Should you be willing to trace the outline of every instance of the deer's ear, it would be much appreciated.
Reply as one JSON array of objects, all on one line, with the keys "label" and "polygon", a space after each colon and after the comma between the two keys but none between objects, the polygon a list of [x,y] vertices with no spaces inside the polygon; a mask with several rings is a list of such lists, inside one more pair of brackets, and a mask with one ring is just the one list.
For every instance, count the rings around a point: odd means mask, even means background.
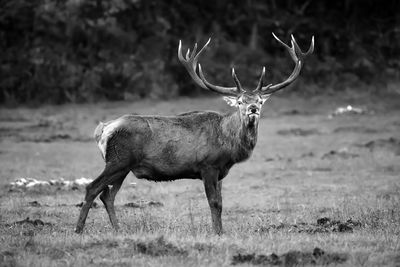
[{"label": "deer's ear", "polygon": [[271,95],[272,94],[266,94],[268,95],[263,95],[261,96],[262,102],[263,105],[267,99],[268,100]]},{"label": "deer's ear", "polygon": [[238,106],[238,101],[237,97],[232,97],[224,96],[223,98],[228,104],[228,105],[236,107]]}]

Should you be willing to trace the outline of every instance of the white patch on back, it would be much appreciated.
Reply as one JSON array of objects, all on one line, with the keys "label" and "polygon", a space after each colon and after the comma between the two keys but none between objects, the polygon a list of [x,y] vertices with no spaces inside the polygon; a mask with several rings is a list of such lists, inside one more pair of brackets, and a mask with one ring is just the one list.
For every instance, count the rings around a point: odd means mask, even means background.
[{"label": "white patch on back", "polygon": [[105,125],[101,134],[101,136],[98,142],[98,146],[101,152],[104,159],[105,159],[106,155],[107,143],[109,139],[113,134],[117,128],[121,125],[122,121],[121,119],[117,119],[112,121],[111,121],[104,124]]}]

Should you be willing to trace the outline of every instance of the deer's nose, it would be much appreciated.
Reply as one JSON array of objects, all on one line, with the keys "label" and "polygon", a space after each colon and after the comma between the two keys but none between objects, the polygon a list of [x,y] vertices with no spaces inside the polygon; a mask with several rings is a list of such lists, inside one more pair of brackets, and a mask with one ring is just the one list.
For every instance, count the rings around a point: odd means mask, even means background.
[{"label": "deer's nose", "polygon": [[257,106],[253,105],[249,107],[249,111],[252,113],[258,113],[259,109]]}]

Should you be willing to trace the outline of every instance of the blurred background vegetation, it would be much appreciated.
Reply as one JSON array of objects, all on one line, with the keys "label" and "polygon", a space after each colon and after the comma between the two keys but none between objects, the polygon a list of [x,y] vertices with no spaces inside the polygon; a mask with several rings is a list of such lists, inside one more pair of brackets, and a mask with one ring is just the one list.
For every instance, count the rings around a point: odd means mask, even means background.
[{"label": "blurred background vegetation", "polygon": [[186,49],[197,41],[203,44],[211,35],[212,41],[209,49],[200,60],[210,81],[223,85],[232,85],[229,68],[234,65],[243,84],[252,88],[256,83],[263,65],[267,66],[269,82],[279,82],[292,72],[293,64],[287,53],[271,36],[272,31],[287,43],[292,32],[303,49],[308,49],[312,34],[316,39],[316,53],[309,59],[299,80],[290,90],[312,95],[317,92],[330,93],[356,88],[381,92],[398,90],[396,82],[400,77],[400,1],[346,0],[331,1],[293,0],[273,0],[269,1],[253,0],[226,0],[212,1],[190,0],[0,0],[0,102],[9,104],[40,103],[90,102],[102,100],[134,100],[147,97],[163,99],[180,95],[197,95],[205,92],[196,87],[177,60],[177,43],[181,38]]}]

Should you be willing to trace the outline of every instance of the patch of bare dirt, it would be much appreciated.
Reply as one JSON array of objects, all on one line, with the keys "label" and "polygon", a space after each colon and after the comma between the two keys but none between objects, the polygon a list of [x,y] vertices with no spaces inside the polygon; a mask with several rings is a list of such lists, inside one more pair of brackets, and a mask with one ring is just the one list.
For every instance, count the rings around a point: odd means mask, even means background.
[{"label": "patch of bare dirt", "polygon": [[28,216],[26,219],[19,221],[14,222],[10,224],[5,225],[7,226],[22,225],[31,225],[37,227],[52,226],[52,224],[47,222],[43,222],[43,221],[39,219],[31,220]]},{"label": "patch of bare dirt", "polygon": [[[99,208],[99,204],[97,202],[93,202],[91,208]],[[82,207],[83,206],[83,202],[81,202],[75,205],[77,207]]]},{"label": "patch of bare dirt", "polygon": [[125,207],[134,208],[138,208],[155,207],[160,207],[164,206],[164,204],[158,201],[143,201],[143,200],[141,201],[125,203],[124,205]]},{"label": "patch of bare dirt", "polygon": [[315,156],[314,152],[307,152],[302,154],[301,153],[300,158],[310,158],[315,157]]},{"label": "patch of bare dirt", "polygon": [[381,149],[393,152],[396,155],[400,155],[400,139],[392,137],[391,137],[387,139],[379,139],[373,140],[364,144],[359,144],[355,146],[367,148],[371,151],[375,151],[376,150]]},{"label": "patch of bare dirt", "polygon": [[163,236],[160,237],[154,240],[135,242],[134,245],[136,251],[143,254],[154,256],[174,256],[187,255],[187,251],[179,248],[174,245],[170,243],[166,242]]},{"label": "patch of bare dirt", "polygon": [[292,129],[278,130],[277,133],[278,135],[289,136],[302,136],[302,137],[314,135],[319,135],[322,133],[318,130],[316,129],[312,129],[294,128],[290,128]]},{"label": "patch of bare dirt", "polygon": [[46,229],[48,230],[53,228],[53,224],[48,222],[45,222],[39,219],[36,219],[32,220],[28,217],[25,219],[20,221],[16,221],[12,223],[7,224],[3,225],[11,231],[13,230],[17,230],[19,235],[20,234],[21,234],[25,236],[33,236],[39,231],[45,230]]},{"label": "patch of bare dirt", "polygon": [[313,168],[312,171],[319,172],[329,172],[333,171],[333,169],[329,167],[315,167],[317,168]]},{"label": "patch of bare dirt", "polygon": [[372,134],[379,133],[380,131],[376,129],[370,128],[363,126],[343,126],[337,128],[332,132],[337,133],[357,133],[368,134]]},{"label": "patch of bare dirt", "polygon": [[359,228],[363,225],[359,221],[355,221],[350,219],[344,222],[326,217],[317,219],[316,223],[312,224],[303,223],[293,224],[285,224],[283,223],[276,225],[275,224],[261,227],[255,231],[260,232],[283,231],[299,233],[307,233],[311,234],[320,233],[329,233],[333,232],[346,233],[352,233],[355,228]]},{"label": "patch of bare dirt", "polygon": [[281,161],[285,161],[289,162],[293,159],[289,158],[286,158],[282,156],[278,155],[274,156],[276,157],[264,157],[264,161],[266,162]]},{"label": "patch of bare dirt", "polygon": [[[102,248],[104,247],[110,249],[110,248],[114,248],[119,247],[119,243],[117,241],[109,240],[102,240],[104,241],[99,241],[93,242],[86,244],[80,248],[85,250],[95,248]],[[75,247],[74,249],[76,249]]]},{"label": "patch of bare dirt", "polygon": [[349,255],[345,253],[326,252],[320,248],[316,247],[312,252],[304,252],[295,250],[279,255],[273,253],[269,255],[259,254],[237,254],[232,257],[232,265],[247,263],[255,265],[260,265],[287,266],[296,266],[317,265],[321,265],[340,264],[348,261]]},{"label": "patch of bare dirt", "polygon": [[[45,207],[52,207],[52,205],[44,204],[41,203],[35,200],[33,201],[27,202],[27,205],[31,207],[38,207],[36,208]],[[53,205],[53,207],[65,207],[70,206],[81,207],[83,206],[83,202],[80,202],[80,203],[72,205],[71,204],[67,204],[63,203],[61,204]],[[93,202],[91,209],[92,208],[99,208],[100,206],[97,202]]]},{"label": "patch of bare dirt", "polygon": [[203,252],[209,252],[215,249],[215,248],[212,244],[196,242],[193,246],[193,249]]},{"label": "patch of bare dirt", "polygon": [[292,116],[301,115],[308,115],[312,114],[310,112],[296,109],[289,109],[291,110],[286,110],[280,113],[282,115]]},{"label": "patch of bare dirt", "polygon": [[333,159],[337,158],[346,159],[355,158],[359,157],[359,155],[355,153],[349,152],[348,149],[341,149],[339,150],[332,150],[322,155],[321,159]]},{"label": "patch of bare dirt", "polygon": [[40,207],[43,205],[41,204],[37,201],[30,201],[32,202],[28,202],[28,205],[32,207]]}]

